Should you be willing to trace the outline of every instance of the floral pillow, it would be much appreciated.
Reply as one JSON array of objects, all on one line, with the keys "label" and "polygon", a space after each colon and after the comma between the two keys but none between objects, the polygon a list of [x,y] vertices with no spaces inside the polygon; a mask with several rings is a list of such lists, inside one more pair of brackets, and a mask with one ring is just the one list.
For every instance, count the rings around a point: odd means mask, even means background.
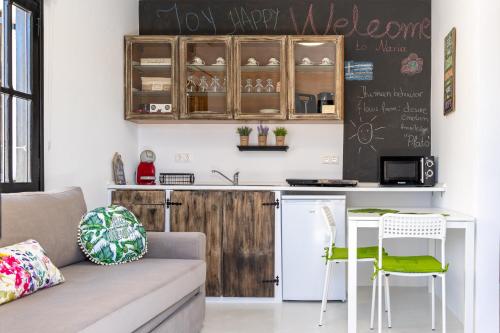
[{"label": "floral pillow", "polygon": [[64,282],[64,278],[62,274],[46,255],[40,244],[35,240],[28,240],[11,246],[0,248],[0,304],[6,303],[30,294],[35,292],[41,289],[50,287],[58,284]]},{"label": "floral pillow", "polygon": [[113,205],[112,206],[99,208],[93,210],[84,215],[79,225],[78,240],[80,247],[85,254],[92,262],[103,265],[111,265],[125,263],[140,259],[147,251],[147,245],[146,232],[143,226],[131,212],[124,207]]}]

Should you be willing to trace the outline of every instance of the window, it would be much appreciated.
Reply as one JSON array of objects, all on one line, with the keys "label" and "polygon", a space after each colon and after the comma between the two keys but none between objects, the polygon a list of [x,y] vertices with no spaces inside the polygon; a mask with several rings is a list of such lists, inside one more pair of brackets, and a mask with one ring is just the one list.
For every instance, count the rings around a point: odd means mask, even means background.
[{"label": "window", "polygon": [[35,191],[43,189],[43,145],[42,80],[42,44],[41,39],[42,25],[40,0],[3,0],[3,5],[0,13],[1,17],[0,60],[1,81],[0,92],[0,156],[0,174],[1,192]]}]

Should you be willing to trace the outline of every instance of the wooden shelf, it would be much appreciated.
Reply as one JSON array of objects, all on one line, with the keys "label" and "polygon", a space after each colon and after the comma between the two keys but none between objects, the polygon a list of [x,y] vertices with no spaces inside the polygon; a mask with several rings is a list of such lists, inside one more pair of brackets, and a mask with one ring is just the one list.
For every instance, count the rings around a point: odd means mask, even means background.
[{"label": "wooden shelf", "polygon": [[170,71],[171,69],[171,65],[142,65],[136,64],[138,65],[133,65],[133,69],[134,69],[142,73],[160,72],[164,73]]},{"label": "wooden shelf", "polygon": [[280,65],[264,65],[260,66],[244,65],[245,66],[241,66],[241,72],[278,72],[280,69]]},{"label": "wooden shelf", "polygon": [[278,96],[281,94],[278,92],[263,92],[259,93],[253,92],[250,93],[242,92],[241,95],[246,97],[255,96]]},{"label": "wooden shelf", "polygon": [[285,152],[289,150],[289,146],[272,146],[274,145],[262,146],[255,145],[243,146],[239,145],[237,146],[240,151],[281,151]]},{"label": "wooden shelf", "polygon": [[321,72],[330,73],[334,71],[336,66],[332,65],[296,65],[295,68],[296,72]]},{"label": "wooden shelf", "polygon": [[225,65],[187,65],[187,68],[192,71],[211,72],[224,72],[227,70],[227,66]]},{"label": "wooden shelf", "polygon": [[171,95],[171,91],[170,90],[164,91],[165,90],[159,91],[147,91],[135,90],[134,88],[133,93],[134,95],[145,96],[167,96],[167,97]]},{"label": "wooden shelf", "polygon": [[187,92],[187,95],[190,96],[226,96],[227,93],[225,92]]}]

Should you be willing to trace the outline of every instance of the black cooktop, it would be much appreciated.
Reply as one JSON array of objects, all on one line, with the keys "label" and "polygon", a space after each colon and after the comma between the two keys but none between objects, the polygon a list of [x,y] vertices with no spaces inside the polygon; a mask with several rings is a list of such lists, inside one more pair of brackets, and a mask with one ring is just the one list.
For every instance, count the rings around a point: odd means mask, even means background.
[{"label": "black cooktop", "polygon": [[358,181],[352,180],[328,179],[286,179],[287,183],[291,186],[306,186],[329,187],[354,187],[358,185]]}]

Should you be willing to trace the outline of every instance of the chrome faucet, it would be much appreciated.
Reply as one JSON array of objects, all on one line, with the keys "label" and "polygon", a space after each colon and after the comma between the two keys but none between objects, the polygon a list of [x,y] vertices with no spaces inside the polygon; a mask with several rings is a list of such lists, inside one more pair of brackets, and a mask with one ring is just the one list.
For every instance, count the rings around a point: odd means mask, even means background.
[{"label": "chrome faucet", "polygon": [[239,183],[239,172],[234,173],[233,178],[232,180],[221,172],[217,170],[212,170],[211,172],[214,174],[218,174],[230,182],[235,186],[237,186]]}]

